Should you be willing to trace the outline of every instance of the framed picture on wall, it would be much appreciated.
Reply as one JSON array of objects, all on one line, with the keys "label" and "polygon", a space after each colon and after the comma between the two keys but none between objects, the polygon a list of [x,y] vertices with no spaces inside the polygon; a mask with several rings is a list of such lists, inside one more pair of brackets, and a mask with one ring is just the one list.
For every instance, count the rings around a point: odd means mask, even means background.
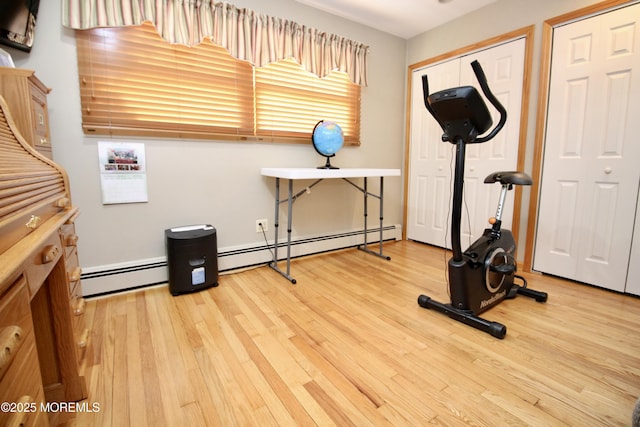
[{"label": "framed picture on wall", "polygon": [[33,45],[35,33],[36,20],[38,12],[40,0],[2,0],[0,3],[0,43],[24,51],[29,52]]}]

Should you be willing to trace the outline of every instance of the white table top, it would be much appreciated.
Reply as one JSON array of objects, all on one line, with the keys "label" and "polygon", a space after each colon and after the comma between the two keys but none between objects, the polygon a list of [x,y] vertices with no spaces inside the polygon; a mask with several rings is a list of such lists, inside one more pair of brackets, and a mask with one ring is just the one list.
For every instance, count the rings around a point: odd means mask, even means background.
[{"label": "white table top", "polygon": [[262,168],[260,173],[264,176],[292,179],[318,179],[341,178],[373,177],[394,176],[400,176],[400,169],[355,168],[328,169],[308,168]]}]

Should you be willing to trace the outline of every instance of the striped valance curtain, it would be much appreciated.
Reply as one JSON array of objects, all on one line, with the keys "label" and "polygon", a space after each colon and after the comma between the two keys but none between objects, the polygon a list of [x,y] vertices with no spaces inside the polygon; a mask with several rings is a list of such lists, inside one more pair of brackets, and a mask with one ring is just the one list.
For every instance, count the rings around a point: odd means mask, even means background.
[{"label": "striped valance curtain", "polygon": [[311,73],[324,77],[334,70],[345,72],[355,84],[367,85],[367,64],[368,46],[337,35],[330,34],[290,21],[258,13],[245,8],[238,8],[228,3],[202,0],[63,0],[62,20],[64,26],[78,30],[102,27],[112,27],[138,25],[146,21],[153,23],[161,36],[169,42],[192,46],[209,37],[214,44],[224,47],[237,59],[245,60],[258,67],[287,58],[292,58]]}]

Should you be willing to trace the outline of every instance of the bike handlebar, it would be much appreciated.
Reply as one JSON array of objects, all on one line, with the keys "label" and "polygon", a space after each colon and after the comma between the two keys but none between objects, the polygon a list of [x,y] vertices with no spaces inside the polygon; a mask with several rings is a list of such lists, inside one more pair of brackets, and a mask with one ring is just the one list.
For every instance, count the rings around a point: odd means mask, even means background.
[{"label": "bike handlebar", "polygon": [[434,117],[436,117],[436,115],[428,102],[429,92],[428,75],[424,74],[422,77],[423,99],[424,104],[427,110]]},{"label": "bike handlebar", "polygon": [[505,125],[507,117],[507,111],[491,91],[488,85],[486,77],[482,68],[477,60],[474,60],[471,64],[473,70],[477,78],[483,93],[493,106],[497,109],[500,114],[500,119],[497,125],[485,136],[478,138],[473,142],[480,143],[485,142],[493,138]]}]

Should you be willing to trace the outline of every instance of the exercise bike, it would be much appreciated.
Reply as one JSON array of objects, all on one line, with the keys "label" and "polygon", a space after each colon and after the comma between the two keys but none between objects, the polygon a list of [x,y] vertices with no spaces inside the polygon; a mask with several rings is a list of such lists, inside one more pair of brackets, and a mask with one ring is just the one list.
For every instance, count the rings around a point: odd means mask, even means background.
[{"label": "exercise bike", "polygon": [[[490,130],[493,123],[490,113],[480,94],[474,87],[464,86],[443,90],[429,95],[427,74],[422,77],[425,107],[443,129],[442,140],[456,145],[451,228],[452,256],[448,262],[448,272],[451,303],[447,304],[438,302],[425,295],[419,295],[418,303],[421,307],[439,311],[454,319],[501,339],[506,336],[506,326],[500,323],[486,320],[477,315],[493,307],[505,299],[514,298],[519,294],[533,298],[538,302],[547,302],[547,293],[529,289],[524,278],[516,275],[517,263],[515,258],[516,242],[510,230],[501,228],[502,211],[508,191],[515,185],[532,185],[532,179],[523,172],[496,172],[486,177],[485,184],[500,183],[502,188],[495,217],[490,220],[491,227],[484,230],[483,235],[470,245],[466,251],[462,252],[460,230],[462,213],[465,155],[466,144],[483,143],[493,139],[506,124],[507,112],[489,88],[485,75],[478,61],[474,61],[471,65],[485,96],[500,114],[500,122],[485,136],[479,136]],[[515,277],[523,283],[517,285],[514,281]]]}]

